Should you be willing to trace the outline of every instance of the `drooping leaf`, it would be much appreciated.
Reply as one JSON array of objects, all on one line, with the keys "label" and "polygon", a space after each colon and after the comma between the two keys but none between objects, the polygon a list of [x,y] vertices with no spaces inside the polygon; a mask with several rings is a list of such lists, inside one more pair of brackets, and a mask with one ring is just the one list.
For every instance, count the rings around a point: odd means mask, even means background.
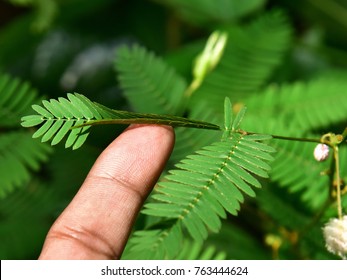
[{"label": "drooping leaf", "polygon": [[207,129],[220,130],[220,126],[202,121],[198,121],[176,116],[166,115],[144,114],[115,110],[106,107],[102,105],[91,101],[84,96],[76,93],[72,94],[68,93],[68,99],[60,97],[58,100],[51,99],[50,101],[44,100],[42,102],[43,106],[33,105],[33,109],[40,115],[31,115],[22,117],[22,127],[42,126],[33,134],[34,139],[41,137],[42,142],[51,141],[51,145],[56,145],[67,135],[66,146],[68,148],[76,149],[82,146],[89,134],[91,126],[105,124],[154,124]]}]

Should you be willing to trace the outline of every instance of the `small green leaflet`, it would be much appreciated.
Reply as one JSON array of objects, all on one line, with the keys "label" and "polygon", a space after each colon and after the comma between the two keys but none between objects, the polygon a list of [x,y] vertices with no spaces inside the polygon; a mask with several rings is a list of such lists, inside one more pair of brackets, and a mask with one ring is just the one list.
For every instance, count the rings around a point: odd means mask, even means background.
[{"label": "small green leaflet", "polygon": [[236,118],[233,118],[232,105],[229,98],[226,97],[224,103],[224,132],[222,138],[224,140],[230,137],[231,133],[234,132],[238,131],[239,128],[246,111],[246,107],[242,107],[235,117]]},{"label": "small green leaflet", "polygon": [[224,126],[225,132],[230,132],[232,127],[232,105],[229,98],[225,98],[224,105]]}]

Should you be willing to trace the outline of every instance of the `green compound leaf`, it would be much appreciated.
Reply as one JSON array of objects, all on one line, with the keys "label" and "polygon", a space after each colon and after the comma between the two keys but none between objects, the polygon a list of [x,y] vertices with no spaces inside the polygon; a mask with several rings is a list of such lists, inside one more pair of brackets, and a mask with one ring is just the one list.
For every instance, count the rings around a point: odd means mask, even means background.
[{"label": "green compound leaf", "polygon": [[163,114],[167,113],[172,114],[177,114],[181,112],[184,99],[184,95],[187,85],[183,78],[178,75],[175,71],[160,58],[139,45],[135,45],[130,47],[124,46],[118,49],[115,59],[115,68],[119,74],[118,79],[121,87],[131,106],[134,111],[142,113],[149,113]]},{"label": "green compound leaf", "polygon": [[268,177],[269,166],[265,161],[273,159],[269,152],[273,150],[263,143],[258,142],[257,138],[264,139],[269,139],[269,137],[252,135],[244,135],[233,131],[229,138],[220,142],[216,142],[189,156],[176,165],[177,169],[171,170],[165,178],[156,189],[157,193],[153,197],[156,201],[146,204],[143,212],[149,215],[173,218],[181,222],[195,240],[200,242],[206,238],[209,231],[218,232],[221,226],[221,218],[225,218],[226,211],[235,216],[244,200],[244,194],[255,197],[252,187],[260,188],[261,184],[255,176]]},{"label": "green compound leaf", "polygon": [[111,124],[149,124],[168,125],[178,127],[187,127],[207,129],[220,130],[220,126],[206,122],[193,120],[186,118],[168,115],[146,114],[135,113],[110,109],[100,104],[93,102],[84,96],[76,93],[74,94],[69,93],[66,98],[59,97],[58,100],[53,99],[49,100],[43,100],[41,105],[34,104],[32,107],[39,115],[31,115],[22,117],[22,121],[21,125],[24,127],[32,127],[38,125],[42,126],[33,134],[33,138],[41,138],[42,142],[51,141],[51,145],[55,145],[62,141],[65,136],[68,136],[64,147],[75,149],[81,147],[86,140],[90,131],[90,127],[94,125]]}]

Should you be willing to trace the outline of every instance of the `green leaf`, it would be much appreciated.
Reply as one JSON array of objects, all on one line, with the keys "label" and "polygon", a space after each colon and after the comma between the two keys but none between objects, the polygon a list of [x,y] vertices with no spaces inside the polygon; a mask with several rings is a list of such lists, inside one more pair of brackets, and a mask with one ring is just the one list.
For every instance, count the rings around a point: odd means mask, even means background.
[{"label": "green leaf", "polygon": [[218,251],[215,246],[211,245],[207,245],[196,242],[186,239],[183,242],[182,248],[181,250],[175,259],[182,260],[222,260],[226,259],[226,254],[222,251]]},{"label": "green leaf", "polygon": [[78,108],[76,108],[74,104],[73,104],[68,100],[64,98],[60,97],[58,99],[61,105],[61,107],[64,112],[65,117],[69,119],[69,118],[73,118],[82,119],[83,117],[83,115]]},{"label": "green leaf", "polygon": [[251,174],[253,173],[266,178],[269,165],[264,162],[264,155],[262,150],[261,157],[243,152],[237,148],[241,143],[250,150],[259,149],[258,143],[263,151],[265,144],[250,140],[248,136],[232,132],[231,137],[221,142],[215,142],[183,160],[177,166],[178,169],[171,170],[165,177],[156,190],[159,195],[153,195],[153,199],[159,201],[146,204],[143,213],[164,217],[175,218],[182,222],[185,227],[193,238],[200,242],[207,237],[208,230],[216,232],[220,229],[221,223],[220,218],[225,217],[225,213],[223,208],[231,214],[236,215],[244,198],[242,193],[255,196],[252,186],[260,187],[260,182]]},{"label": "green leaf", "polygon": [[56,121],[55,121],[52,126],[48,129],[42,137],[41,141],[43,142],[47,142],[49,140],[57,133],[64,123],[64,121],[60,119]]},{"label": "green leaf", "polygon": [[[68,148],[73,147],[77,140],[80,136],[82,132],[82,129],[86,130],[85,131],[91,127],[87,126],[83,128],[78,128],[71,130],[71,131],[67,139],[65,144],[65,148]],[[84,121],[82,120],[77,120],[75,123],[75,125],[79,125],[84,123]],[[78,144],[81,145],[81,142]],[[84,139],[82,140],[85,140],[85,136]]]},{"label": "green leaf", "polygon": [[46,145],[42,145],[39,141],[36,141],[31,138],[30,134],[24,131],[14,131],[0,135],[0,172],[1,176],[0,193],[0,198],[3,198],[15,190],[22,187],[23,188],[31,180],[31,172],[38,170],[42,162],[48,161],[48,156],[51,151],[50,147]]},{"label": "green leaf", "polygon": [[[222,224],[221,219],[226,217],[226,212],[237,215],[245,194],[254,197],[255,193],[252,187],[260,188],[261,184],[253,174],[264,177],[268,177],[269,165],[265,162],[274,158],[268,152],[274,152],[274,148],[269,148],[266,143],[259,142],[270,140],[271,136],[242,133],[235,129],[230,131],[229,137],[213,143],[180,161],[158,184],[150,202],[146,204],[141,213],[170,220],[170,225],[160,231],[156,231],[154,235],[147,236],[144,230],[142,238],[136,237],[136,245],[131,247],[133,256],[137,253],[141,255],[140,251],[150,251],[151,259],[160,256],[166,258],[177,254],[180,245],[172,237],[174,231],[176,236],[184,236],[178,231],[182,226],[200,245],[210,232],[218,232]],[[236,119],[235,128],[238,128],[244,115],[244,110]],[[226,119],[232,120],[233,116],[226,114]],[[226,108],[231,115],[231,105]],[[174,254],[168,256],[168,251]],[[172,250],[173,246],[177,249]]]},{"label": "green leaf", "polygon": [[232,130],[234,131],[238,129],[239,129],[239,127],[244,116],[246,111],[246,108],[244,107],[243,106],[237,114],[232,124]]},{"label": "green leaf", "polygon": [[32,107],[34,110],[42,116],[46,118],[53,118],[53,115],[48,111],[44,108],[38,105],[34,104],[33,103]]},{"label": "green leaf", "polygon": [[[85,103],[80,100],[82,99],[80,99],[74,95],[70,93],[67,95],[72,105],[74,105],[76,109],[80,111],[82,114],[84,118],[91,119],[95,117],[93,113]],[[96,111],[95,109],[94,113]]]},{"label": "green leaf", "polygon": [[275,159],[272,164],[272,169],[270,174],[273,181],[278,182],[280,186],[285,187],[291,192],[301,193],[301,199],[306,203],[304,204],[314,209],[320,209],[329,197],[329,188],[326,187],[329,185],[329,178],[326,174],[324,177],[321,173],[329,169],[330,162],[328,161],[318,164],[313,157],[313,151],[316,144],[310,143],[287,141],[286,142],[275,140],[274,139],[273,144],[277,149],[277,153]]},{"label": "green leaf", "polygon": [[165,62],[140,46],[135,45],[131,47],[122,47],[117,50],[115,61],[115,66],[116,70],[119,74],[118,79],[126,97],[134,111],[143,113],[170,114],[177,114],[182,111],[182,104],[186,87],[186,83],[174,70],[164,63]]},{"label": "green leaf", "polygon": [[51,99],[49,103],[47,100],[43,100],[42,103],[47,110],[52,114],[53,114],[54,117],[58,118],[62,118],[64,116],[63,111],[64,110],[60,109],[59,102],[57,105],[57,101],[53,99]]},{"label": "green leaf", "polygon": [[198,89],[194,92],[193,97],[192,104],[198,101],[203,100],[207,101],[211,107],[218,107],[222,105],[226,96],[229,97],[232,103],[240,102],[240,98],[244,99],[252,95],[264,85],[268,83],[268,79],[273,73],[276,68],[282,61],[283,57],[290,46],[291,30],[285,15],[278,11],[274,11],[261,15],[259,18],[244,26],[236,25],[231,25],[225,30],[228,34],[228,42],[221,59],[219,63],[216,67],[206,78]]},{"label": "green leaf", "polygon": [[70,120],[72,121],[66,121],[61,128],[55,135],[51,143],[51,145],[55,145],[59,143],[65,136],[70,130],[74,123],[74,121]]},{"label": "green leaf", "polygon": [[121,111],[111,109],[91,101],[82,95],[76,93],[74,94],[68,94],[68,99],[60,97],[58,100],[51,99],[50,101],[43,100],[42,103],[44,107],[37,105],[32,106],[35,111],[41,115],[31,115],[22,117],[22,126],[27,127],[35,126],[41,124],[43,125],[33,134],[34,138],[42,137],[42,143],[52,139],[51,145],[56,145],[66,136],[68,136],[65,147],[71,147],[74,149],[81,147],[86,140],[90,132],[89,128],[94,125],[111,124],[154,124],[207,129],[220,130],[219,126],[208,122],[192,120],[186,118],[168,115],[144,114]]},{"label": "green leaf", "polygon": [[[37,92],[27,83],[20,80],[4,74],[0,74],[0,127],[19,127],[19,121],[22,115],[26,113],[30,108],[31,103],[37,101]],[[35,123],[34,119],[31,119],[31,123]],[[30,124],[27,120],[26,125]]]},{"label": "green leaf", "polygon": [[102,119],[102,115],[100,114],[99,110],[97,110],[94,103],[84,96],[80,94],[76,93],[75,94],[74,96],[82,102],[88,109],[96,119]]},{"label": "green leaf", "polygon": [[245,0],[241,1],[233,0],[192,0],[188,1],[184,0],[164,0],[160,1],[166,4],[172,8],[187,21],[195,24],[208,26],[212,23],[221,23],[219,24],[233,23],[243,17],[263,7],[266,2],[265,0]]},{"label": "green leaf", "polygon": [[167,229],[157,230],[150,230],[136,231],[128,243],[124,253],[122,256],[122,259],[175,259],[178,255],[180,251],[181,246],[183,239],[182,237],[181,224],[176,222],[173,226]]},{"label": "green leaf", "polygon": [[163,115],[147,114],[143,114],[133,113],[113,110],[118,115],[114,115],[112,119],[94,120],[88,120],[84,123],[78,126],[77,125],[74,127],[88,126],[110,124],[149,124],[166,125],[176,127],[186,127],[203,129],[218,130],[221,128],[217,125],[206,122],[198,121],[175,116]]},{"label": "green leaf", "polygon": [[231,131],[232,127],[232,105],[229,98],[226,97],[225,99],[224,106],[224,123],[225,131]]},{"label": "green leaf", "polygon": [[[244,128],[250,131],[254,130],[259,131],[261,127],[264,127],[264,133],[278,134],[283,135],[289,135],[288,130],[283,130],[283,127],[295,127],[296,131],[290,135],[297,136],[307,136],[308,132],[327,127],[336,123],[345,121],[347,108],[347,95],[343,92],[347,85],[347,81],[345,77],[327,75],[326,77],[317,78],[307,82],[296,82],[290,85],[276,86],[271,86],[265,89],[264,91],[249,98],[245,101],[249,110],[248,119],[244,124]],[[262,125],[252,119],[259,118],[261,115]],[[279,124],[273,124],[275,119]]]},{"label": "green leaf", "polygon": [[26,116],[22,118],[22,126],[25,127],[30,127],[35,126],[40,124],[45,121],[44,120],[41,115],[29,115],[31,116]]},{"label": "green leaf", "polygon": [[[174,217],[178,217],[176,216],[180,213],[177,211],[176,211],[171,207],[167,204],[161,203],[157,203],[155,204],[149,205],[146,209],[142,211],[143,213],[148,215],[157,216],[158,213],[160,213],[159,217],[160,216],[164,215],[169,218]],[[168,200],[171,201],[172,201],[172,199]],[[157,198],[158,200],[158,197]]]},{"label": "green leaf", "polygon": [[257,179],[249,174],[249,173],[242,168],[236,165],[234,166],[229,165],[231,166],[228,166],[228,170],[229,170],[235,174],[236,174],[243,180],[253,186],[260,189],[261,185]]},{"label": "green leaf", "polygon": [[44,135],[54,123],[54,120],[48,120],[33,134],[33,138],[38,138]]},{"label": "green leaf", "polygon": [[189,211],[189,215],[185,215],[184,219],[182,219],[182,222],[185,227],[188,231],[190,235],[190,236],[194,237],[195,241],[197,242],[201,242],[206,239],[208,235],[208,231],[206,227],[201,219],[197,214],[195,210],[190,207]]},{"label": "green leaf", "polygon": [[232,130],[232,124],[233,120],[232,115],[232,105],[229,98],[227,97],[226,96],[224,103],[224,132],[222,138],[222,139],[226,139],[229,138]]}]

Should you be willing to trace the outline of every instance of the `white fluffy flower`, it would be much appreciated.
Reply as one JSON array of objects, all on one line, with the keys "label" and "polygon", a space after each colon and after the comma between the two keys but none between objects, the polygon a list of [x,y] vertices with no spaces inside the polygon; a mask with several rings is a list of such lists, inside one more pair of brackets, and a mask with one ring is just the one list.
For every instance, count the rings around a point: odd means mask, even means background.
[{"label": "white fluffy flower", "polygon": [[329,155],[329,146],[328,146],[325,144],[319,144],[315,147],[314,152],[314,158],[318,161],[322,161],[326,160]]},{"label": "white fluffy flower", "polygon": [[344,259],[346,259],[347,255],[347,215],[345,215],[342,219],[338,219],[336,218],[330,219],[328,223],[324,226],[323,231],[324,236],[326,244],[326,247],[328,251],[339,256]]}]

